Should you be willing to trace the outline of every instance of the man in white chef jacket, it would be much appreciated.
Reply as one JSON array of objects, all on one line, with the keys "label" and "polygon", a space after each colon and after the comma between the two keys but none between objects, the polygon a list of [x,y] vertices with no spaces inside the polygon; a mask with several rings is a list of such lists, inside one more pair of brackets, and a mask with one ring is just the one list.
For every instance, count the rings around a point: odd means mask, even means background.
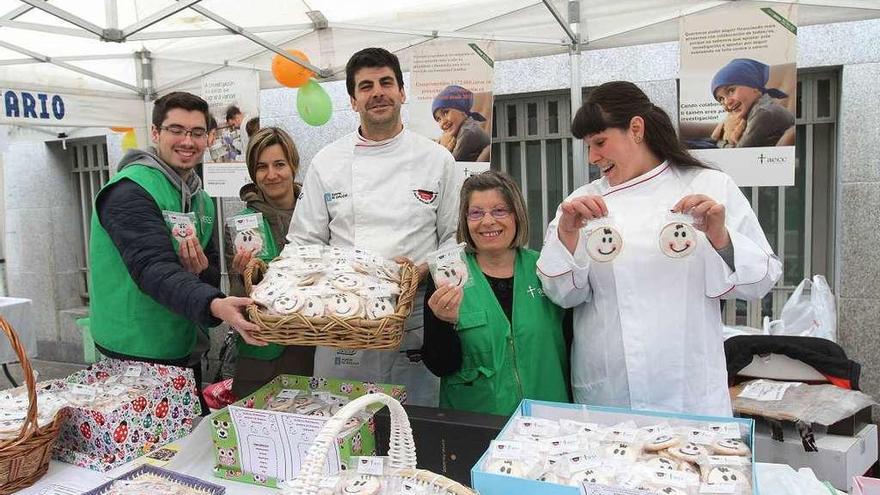
[{"label": "man in white chef jacket", "polygon": [[[417,264],[423,277],[427,275],[426,255],[442,244],[455,242],[458,219],[459,195],[463,174],[456,166],[452,155],[439,144],[404,128],[400,114],[405,95],[399,61],[395,55],[381,48],[367,48],[353,55],[346,65],[346,81],[352,107],[360,115],[360,127],[354,132],[328,145],[316,155],[309,165],[287,238],[294,245],[318,244],[362,248],[390,258],[405,257]],[[426,369],[419,355],[423,339],[422,302],[425,290],[422,286],[416,296],[413,313],[405,324],[406,334],[399,350],[367,350],[355,351],[319,347],[316,352],[314,375],[370,382],[406,385],[409,404],[436,406],[438,401],[439,380]]]}]

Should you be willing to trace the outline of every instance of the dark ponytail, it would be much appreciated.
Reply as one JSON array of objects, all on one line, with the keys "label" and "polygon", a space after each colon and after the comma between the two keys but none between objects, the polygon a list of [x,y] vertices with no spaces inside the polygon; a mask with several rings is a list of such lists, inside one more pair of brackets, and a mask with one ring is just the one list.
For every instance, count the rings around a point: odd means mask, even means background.
[{"label": "dark ponytail", "polygon": [[671,120],[665,111],[652,103],[642,90],[632,83],[625,81],[614,81],[603,84],[592,90],[587,99],[577,112],[572,122],[571,131],[575,138],[580,139],[603,131],[608,128],[627,130],[633,117],[641,116],[645,123],[644,138],[647,146],[659,158],[678,166],[689,166],[710,168],[688,152],[681,143],[678,138]]}]

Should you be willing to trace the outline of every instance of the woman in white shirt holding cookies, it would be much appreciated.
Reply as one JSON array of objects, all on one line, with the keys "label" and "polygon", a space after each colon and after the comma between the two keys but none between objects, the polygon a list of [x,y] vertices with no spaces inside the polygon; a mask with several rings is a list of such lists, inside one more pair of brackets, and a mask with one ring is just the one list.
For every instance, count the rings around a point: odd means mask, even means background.
[{"label": "woman in white shirt holding cookies", "polygon": [[758,299],[767,294],[781,275],[781,263],[774,255],[748,201],[728,174],[707,167],[682,148],[668,115],[631,82],[616,81],[596,87],[573,119],[572,134],[589,145],[589,162],[602,170],[604,177],[577,189],[561,204],[548,231],[537,267],[546,294],[559,305],[574,308],[574,338],[571,361],[573,394],[576,402],[633,409],[727,416],[731,415],[723,346],[720,298]]}]

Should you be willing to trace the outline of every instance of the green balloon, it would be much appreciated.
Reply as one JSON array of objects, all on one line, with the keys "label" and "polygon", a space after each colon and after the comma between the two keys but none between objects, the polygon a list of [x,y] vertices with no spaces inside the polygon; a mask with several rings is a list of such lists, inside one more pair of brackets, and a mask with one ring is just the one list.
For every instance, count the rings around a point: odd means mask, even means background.
[{"label": "green balloon", "polygon": [[330,97],[326,92],[314,79],[310,79],[308,83],[299,88],[297,96],[297,110],[304,121],[308,124],[314,126],[320,126],[328,122],[332,115],[332,103]]}]

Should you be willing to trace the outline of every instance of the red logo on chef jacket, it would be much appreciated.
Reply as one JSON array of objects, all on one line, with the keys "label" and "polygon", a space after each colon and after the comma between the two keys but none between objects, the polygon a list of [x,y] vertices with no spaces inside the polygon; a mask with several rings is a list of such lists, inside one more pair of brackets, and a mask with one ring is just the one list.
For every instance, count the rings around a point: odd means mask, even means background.
[{"label": "red logo on chef jacket", "polygon": [[436,200],[437,196],[437,192],[428,190],[421,189],[417,189],[413,191],[414,196],[420,201],[425,204],[432,204]]}]

